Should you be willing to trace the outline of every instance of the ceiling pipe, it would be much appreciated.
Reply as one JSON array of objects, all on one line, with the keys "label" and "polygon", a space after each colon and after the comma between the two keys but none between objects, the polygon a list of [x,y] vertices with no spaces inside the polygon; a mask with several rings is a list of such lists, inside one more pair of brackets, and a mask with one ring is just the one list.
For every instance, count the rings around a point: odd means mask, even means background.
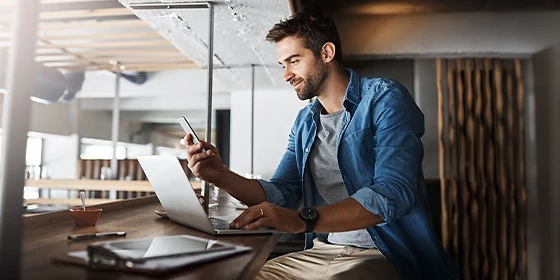
[{"label": "ceiling pipe", "polygon": [[[208,31],[208,62],[207,66],[208,80],[208,95],[207,110],[206,133],[206,142],[211,142],[212,103],[212,95],[214,60],[214,6],[212,2],[176,2],[172,3],[145,3],[131,4],[130,8],[135,10],[166,9],[208,9],[209,14]],[[209,184],[203,180],[204,195],[205,199],[204,206],[205,213],[209,213],[209,199],[210,201]]]},{"label": "ceiling pipe", "polygon": [[251,139],[250,160],[250,173],[253,179],[255,175],[254,170],[254,109],[255,87],[255,67],[256,66],[252,65],[251,70]]}]

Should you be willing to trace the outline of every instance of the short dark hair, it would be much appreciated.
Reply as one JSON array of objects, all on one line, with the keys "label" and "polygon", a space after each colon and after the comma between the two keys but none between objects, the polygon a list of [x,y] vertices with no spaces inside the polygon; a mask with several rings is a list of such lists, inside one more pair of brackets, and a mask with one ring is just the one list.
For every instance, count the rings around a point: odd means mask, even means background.
[{"label": "short dark hair", "polygon": [[319,57],[322,47],[325,43],[330,42],[335,45],[335,60],[340,63],[342,63],[342,51],[340,39],[336,26],[330,17],[319,11],[304,11],[294,14],[289,18],[281,21],[273,26],[266,36],[267,41],[276,43],[287,37],[294,37],[302,39],[305,48],[309,49],[317,57]]}]

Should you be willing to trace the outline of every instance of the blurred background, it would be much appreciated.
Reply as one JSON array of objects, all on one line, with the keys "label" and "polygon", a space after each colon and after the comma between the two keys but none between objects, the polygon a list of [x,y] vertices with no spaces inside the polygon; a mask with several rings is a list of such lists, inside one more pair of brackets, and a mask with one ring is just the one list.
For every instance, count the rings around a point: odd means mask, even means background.
[{"label": "blurred background", "polygon": [[[267,179],[271,177],[285,149],[290,128],[298,111],[306,105],[283,80],[282,69],[278,66],[274,44],[264,42],[265,35],[275,22],[303,9],[322,9],[334,19],[341,37],[345,65],[364,76],[392,78],[406,86],[425,115],[424,168],[434,226],[448,250],[463,270],[463,279],[560,279],[560,209],[559,205],[560,127],[556,121],[560,119],[560,0],[517,1],[369,0],[364,1],[274,0],[216,0],[214,23],[214,64],[211,132],[212,141],[220,149],[224,164],[240,174]],[[199,10],[143,10],[131,8],[130,0],[41,0],[34,70],[28,77],[37,84],[32,100],[27,146],[24,197],[25,215],[61,210],[79,204],[78,191],[87,190],[90,204],[150,195],[151,188],[136,160],[139,154],[176,155],[197,189],[201,185],[186,168],[186,153],[179,141],[185,134],[176,121],[179,116],[185,116],[201,138],[205,138],[207,123],[208,14]],[[4,100],[7,65],[14,28],[13,1],[0,0],[0,103]]]}]

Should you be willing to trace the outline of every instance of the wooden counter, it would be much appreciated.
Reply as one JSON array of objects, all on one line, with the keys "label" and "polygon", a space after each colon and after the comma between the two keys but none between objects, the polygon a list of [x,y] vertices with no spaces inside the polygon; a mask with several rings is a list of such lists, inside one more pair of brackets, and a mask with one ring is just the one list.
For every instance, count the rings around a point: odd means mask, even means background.
[{"label": "wooden counter", "polygon": [[[159,236],[187,234],[205,238],[216,239],[236,244],[251,246],[253,251],[206,263],[187,267],[171,274],[164,275],[158,279],[252,279],[266,260],[281,234],[245,235],[216,237],[199,231],[188,228],[157,216],[153,211],[162,208],[155,195],[136,199],[131,199],[100,205],[103,210],[100,219],[95,227],[75,227],[69,212],[65,211],[36,215],[24,218],[22,265],[22,279],[141,279],[156,279],[153,277],[137,274],[90,270],[84,267],[63,264],[51,261],[54,256],[61,256],[70,251],[84,250],[88,244],[99,241],[114,240],[120,240],[124,238],[109,238],[80,241],[70,241],[66,239],[69,234],[75,234],[112,231],[127,231],[126,239],[147,238]],[[225,215],[234,213],[235,209],[220,199],[220,207],[214,210],[214,215]]]}]

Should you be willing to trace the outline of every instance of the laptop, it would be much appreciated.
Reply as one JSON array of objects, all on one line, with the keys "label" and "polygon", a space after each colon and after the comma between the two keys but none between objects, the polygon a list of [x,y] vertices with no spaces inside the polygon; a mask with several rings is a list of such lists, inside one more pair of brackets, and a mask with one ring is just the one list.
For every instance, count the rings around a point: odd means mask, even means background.
[{"label": "laptop", "polygon": [[215,217],[208,217],[200,203],[178,159],[174,156],[161,156],[137,156],[138,160],[155,192],[159,200],[166,212],[169,219],[179,224],[189,227],[214,235],[262,234],[267,233],[280,233],[277,230],[268,228],[250,230],[238,229],[229,229],[229,222]]}]

